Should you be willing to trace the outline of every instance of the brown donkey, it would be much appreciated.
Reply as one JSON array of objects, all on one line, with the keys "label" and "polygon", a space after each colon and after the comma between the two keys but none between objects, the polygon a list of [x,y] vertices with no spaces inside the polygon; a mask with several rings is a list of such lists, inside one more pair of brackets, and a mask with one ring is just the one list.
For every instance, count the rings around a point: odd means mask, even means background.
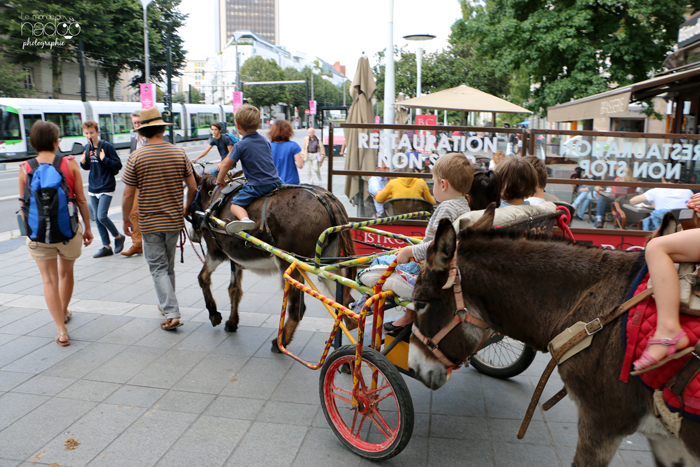
[{"label": "brown donkey", "polygon": [[[518,237],[511,233],[489,230],[493,221],[493,209],[488,211],[472,228],[456,233],[449,221],[441,223],[418,278],[413,295],[417,327],[424,336],[432,337],[453,320],[456,312],[453,288],[444,289],[456,250],[465,307],[469,313],[486,321],[496,331],[543,351],[554,337],[578,321],[588,322],[624,302],[631,284],[643,265],[643,253],[614,251],[579,245],[556,239]],[[573,463],[575,467],[608,467],[623,438],[638,431],[649,438],[658,466],[674,467],[695,465],[688,453],[700,460],[700,424],[684,419],[680,442],[669,434],[653,415],[652,394],[634,377],[627,384],[618,379],[625,354],[622,339],[623,319],[617,319],[596,334],[590,347],[560,365],[559,373],[568,393],[578,408],[578,443]],[[446,382],[447,368],[413,335],[409,353],[409,365],[418,379],[435,390]],[[439,344],[439,348],[451,362],[463,362],[473,354],[482,337],[482,330],[470,324],[459,324]]]},{"label": "brown donkey", "polygon": [[[283,250],[305,257],[313,257],[319,235],[329,227],[348,223],[348,216],[342,204],[330,193],[319,187],[296,186],[283,189],[272,195],[264,209],[264,197],[257,200],[248,207],[249,217],[258,223],[256,229],[247,233]],[[224,233],[215,233],[215,240],[207,229],[203,229],[203,238],[207,246],[207,252],[203,267],[198,277],[212,325],[216,326],[223,321],[211,292],[211,277],[216,268],[224,261],[230,261],[231,275],[228,289],[231,303],[231,314],[225,325],[225,331],[233,332],[237,330],[239,319],[238,312],[243,293],[241,285],[243,268],[266,274],[277,274],[284,284],[283,274],[290,264],[236,236],[230,236]],[[296,328],[304,313],[305,307],[299,290],[292,286],[287,305],[288,312],[282,342],[286,347],[291,341]],[[322,252],[322,256],[337,257],[343,255],[349,256],[354,255],[354,245],[348,231],[330,236]],[[198,186],[197,209],[204,210],[212,203],[211,197],[217,181],[212,175],[196,176]],[[228,204],[211,213],[228,221],[231,217]],[[352,301],[349,290],[345,287],[343,299],[344,306]],[[272,351],[279,351],[276,337],[272,343]],[[296,270],[292,276],[297,280],[302,281],[301,275]],[[263,210],[265,214],[267,230],[262,225]],[[329,291],[331,297],[335,298],[334,284]],[[345,274],[353,275],[354,271],[347,270]]]}]

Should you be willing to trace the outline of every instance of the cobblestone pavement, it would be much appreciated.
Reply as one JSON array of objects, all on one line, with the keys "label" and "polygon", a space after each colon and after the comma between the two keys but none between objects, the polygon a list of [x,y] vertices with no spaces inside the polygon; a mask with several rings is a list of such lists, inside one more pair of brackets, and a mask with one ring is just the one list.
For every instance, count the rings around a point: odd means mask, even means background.
[{"label": "cobblestone pavement", "polygon": [[[29,260],[23,240],[0,241],[0,467],[39,465],[89,466],[356,466],[375,465],[350,453],[331,432],[319,404],[318,374],[284,356],[270,353],[270,342],[276,331],[282,297],[280,279],[245,272],[240,331],[231,334],[210,325],[196,277],[201,265],[190,247],[185,250],[184,263],[176,265],[178,294],[185,325],[172,333],[160,330],[154,290],[143,256],[93,259],[97,244],[85,249],[75,268],[74,317],[68,326],[72,345],[63,349],[53,342],[56,330],[43,299],[41,280],[35,263]],[[380,465],[433,466],[567,466],[571,463],[577,438],[574,403],[567,399],[547,413],[538,410],[523,441],[514,436],[546,359],[540,355],[527,372],[506,382],[486,377],[470,368],[455,372],[450,382],[434,393],[407,377],[416,414],[413,436],[405,452]],[[309,299],[307,312],[290,350],[309,360],[318,360],[332,321],[319,302]],[[638,435],[623,440],[612,466],[653,466],[647,441]],[[224,266],[214,276],[214,295],[221,310],[229,310],[227,287],[229,274]],[[562,386],[555,374],[544,399]],[[79,444],[72,449],[65,448],[70,437]]]}]

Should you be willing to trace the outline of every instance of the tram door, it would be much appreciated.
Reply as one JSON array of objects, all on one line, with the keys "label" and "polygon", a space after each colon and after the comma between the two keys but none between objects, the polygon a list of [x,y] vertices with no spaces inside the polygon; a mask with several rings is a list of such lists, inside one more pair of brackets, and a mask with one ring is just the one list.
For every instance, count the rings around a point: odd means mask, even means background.
[{"label": "tram door", "polygon": [[37,154],[33,149],[29,143],[29,138],[31,129],[33,124],[37,121],[42,121],[42,114],[24,114],[23,119],[25,131],[25,137],[27,148],[27,154]]},{"label": "tram door", "polygon": [[107,142],[114,143],[113,138],[112,114],[100,114],[98,123],[100,130],[100,139]]}]

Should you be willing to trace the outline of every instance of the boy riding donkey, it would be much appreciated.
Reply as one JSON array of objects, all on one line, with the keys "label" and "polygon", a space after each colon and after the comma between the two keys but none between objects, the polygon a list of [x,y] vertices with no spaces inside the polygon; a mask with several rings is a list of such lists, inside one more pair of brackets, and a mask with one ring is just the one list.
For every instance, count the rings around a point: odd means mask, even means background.
[{"label": "boy riding donkey", "polygon": [[236,111],[235,118],[237,128],[242,137],[241,141],[234,146],[230,154],[221,162],[217,182],[218,187],[226,187],[225,177],[227,173],[240,160],[246,179],[246,183],[232,200],[230,211],[238,220],[231,221],[226,227],[226,232],[231,235],[244,230],[253,230],[257,224],[249,218],[246,207],[283,184],[274,165],[270,144],[264,137],[257,132],[260,121],[260,113],[258,109],[250,105],[244,105]]}]

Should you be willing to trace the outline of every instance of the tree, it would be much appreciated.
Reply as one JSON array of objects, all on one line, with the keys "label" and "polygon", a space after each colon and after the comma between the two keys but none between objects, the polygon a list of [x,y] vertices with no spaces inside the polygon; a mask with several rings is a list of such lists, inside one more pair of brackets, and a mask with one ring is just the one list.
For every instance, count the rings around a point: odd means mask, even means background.
[{"label": "tree", "polygon": [[[129,69],[144,69],[142,8],[138,0],[53,0],[49,3],[37,0],[22,0],[3,10],[0,17],[0,45],[10,53],[14,63],[20,64],[40,61],[50,55],[53,83],[53,97],[58,98],[64,62],[76,60],[78,55],[78,40],[83,39],[86,56],[99,63],[102,73],[108,78],[110,99],[114,100],[114,90],[122,71]],[[179,0],[155,0],[149,7],[149,49],[152,63],[150,68],[152,81],[161,81],[166,67],[165,38],[169,29],[173,32],[172,40],[173,76],[179,76],[178,69],[183,67],[185,60],[181,39],[176,32],[183,24],[186,17],[178,10]],[[130,83],[136,88],[143,79],[143,72]]]},{"label": "tree", "polygon": [[189,97],[189,102],[194,103],[200,103],[200,101],[204,100],[204,98],[202,94],[197,88],[193,87],[190,88],[191,92],[191,93]]},{"label": "tree", "polygon": [[[260,56],[255,56],[246,60],[242,66],[240,71],[242,80],[250,82],[273,81],[279,81],[284,79],[284,73],[280,66],[273,60],[264,58]],[[272,106],[285,100],[286,94],[284,85],[257,85],[253,86],[245,86],[244,91],[245,97],[254,105],[259,107]]]},{"label": "tree", "polygon": [[29,93],[25,86],[25,73],[22,68],[10,63],[8,58],[4,54],[0,53],[0,97],[26,97]]},{"label": "tree", "polygon": [[523,67],[530,83],[535,84],[531,102],[526,106],[543,114],[547,107],[646,79],[651,73],[661,70],[663,61],[677,40],[677,32],[688,6],[695,12],[700,6],[700,0],[572,0],[556,1],[489,0],[486,5],[468,0],[462,0],[463,18],[453,25],[451,39],[454,43],[473,44],[477,56],[493,62],[499,70],[511,77]]}]

